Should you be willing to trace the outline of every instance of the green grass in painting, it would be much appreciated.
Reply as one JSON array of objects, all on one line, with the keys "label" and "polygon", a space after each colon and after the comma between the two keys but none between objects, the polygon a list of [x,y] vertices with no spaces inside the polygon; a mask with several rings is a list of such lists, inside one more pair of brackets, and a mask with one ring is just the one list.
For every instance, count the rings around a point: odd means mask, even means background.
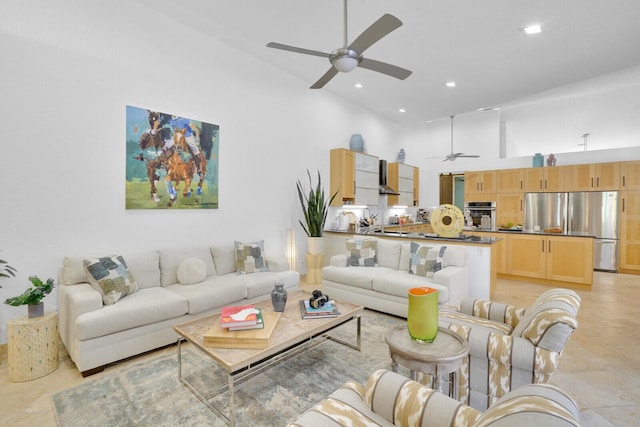
[{"label": "green grass in painting", "polygon": [[157,185],[157,192],[158,196],[162,196],[159,202],[154,202],[150,196],[150,186],[148,181],[134,180],[126,182],[126,209],[214,209],[218,208],[218,193],[216,184],[211,193],[210,188],[208,181],[204,183],[201,196],[196,195],[197,184],[192,183],[191,188],[191,196],[186,198],[181,195],[185,184],[181,183],[177,199],[172,206],[167,206],[170,200],[164,180],[160,180]]}]

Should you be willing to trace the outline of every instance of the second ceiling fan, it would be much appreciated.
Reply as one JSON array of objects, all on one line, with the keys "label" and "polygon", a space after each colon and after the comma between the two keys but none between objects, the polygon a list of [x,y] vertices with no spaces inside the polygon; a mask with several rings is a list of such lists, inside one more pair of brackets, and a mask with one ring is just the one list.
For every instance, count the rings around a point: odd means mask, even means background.
[{"label": "second ceiling fan", "polygon": [[350,44],[348,44],[347,33],[347,0],[344,0],[344,46],[329,53],[297,47],[274,42],[267,43],[267,47],[298,53],[328,58],[332,66],[320,79],[309,88],[318,89],[323,87],[340,72],[348,72],[358,67],[364,68],[391,76],[401,80],[406,79],[412,71],[390,64],[366,58],[362,55],[365,50],[394,30],[400,27],[402,23],[399,19],[389,14],[385,14],[371,25]]},{"label": "second ceiling fan", "polygon": [[[444,156],[444,161],[454,161],[458,158],[478,158],[481,156],[477,155],[465,154],[460,152],[455,153],[453,147],[453,127],[454,115],[450,115],[451,123],[451,151],[448,155]],[[427,159],[443,158],[443,155],[438,157],[428,157]]]}]

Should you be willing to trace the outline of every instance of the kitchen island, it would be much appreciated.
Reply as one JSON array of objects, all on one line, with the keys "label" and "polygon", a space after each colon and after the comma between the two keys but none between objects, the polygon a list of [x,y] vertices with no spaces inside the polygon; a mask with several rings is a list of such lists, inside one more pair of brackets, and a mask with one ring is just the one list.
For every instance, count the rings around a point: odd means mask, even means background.
[{"label": "kitchen island", "polygon": [[379,238],[418,242],[423,243],[427,242],[436,245],[462,245],[467,247],[467,255],[468,273],[470,280],[469,297],[483,299],[490,299],[494,291],[497,278],[497,265],[498,259],[495,254],[494,247],[502,238],[490,236],[473,236],[469,235],[458,238],[443,238],[431,233],[415,233],[388,231],[382,232],[373,232],[364,234],[352,233],[336,230],[325,230],[324,234],[325,238],[324,249],[326,256],[324,265],[329,265],[331,256],[346,253],[345,240],[352,237],[375,237]]},{"label": "kitchen island", "polygon": [[465,234],[478,237],[490,237],[502,239],[495,245],[497,277],[507,279],[533,282],[547,285],[586,290],[590,290],[593,282],[593,258],[594,236],[582,233],[559,233],[539,232],[528,230],[510,230],[490,231],[476,230],[464,232]]}]

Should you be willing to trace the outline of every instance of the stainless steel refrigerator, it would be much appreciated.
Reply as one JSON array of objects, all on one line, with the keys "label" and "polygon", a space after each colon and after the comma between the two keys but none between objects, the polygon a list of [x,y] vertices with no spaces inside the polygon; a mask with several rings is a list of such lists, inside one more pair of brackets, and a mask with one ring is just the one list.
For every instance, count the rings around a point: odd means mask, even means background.
[{"label": "stainless steel refrigerator", "polygon": [[542,232],[546,229],[560,229],[562,233],[566,233],[567,203],[567,193],[526,193],[524,210],[525,216],[525,221],[523,229],[529,231],[538,231]]},{"label": "stainless steel refrigerator", "polygon": [[618,191],[608,192],[576,192],[568,193],[567,216],[567,233],[583,233],[595,236],[594,247],[594,269],[605,271],[618,271]]}]

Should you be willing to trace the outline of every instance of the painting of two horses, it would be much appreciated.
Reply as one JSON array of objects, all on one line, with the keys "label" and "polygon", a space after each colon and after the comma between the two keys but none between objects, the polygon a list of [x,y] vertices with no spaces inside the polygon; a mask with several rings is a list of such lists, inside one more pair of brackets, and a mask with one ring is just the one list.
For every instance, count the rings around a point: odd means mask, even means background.
[{"label": "painting of two horses", "polygon": [[219,126],[217,125],[149,109],[126,106],[126,209],[218,209],[218,166]]}]

